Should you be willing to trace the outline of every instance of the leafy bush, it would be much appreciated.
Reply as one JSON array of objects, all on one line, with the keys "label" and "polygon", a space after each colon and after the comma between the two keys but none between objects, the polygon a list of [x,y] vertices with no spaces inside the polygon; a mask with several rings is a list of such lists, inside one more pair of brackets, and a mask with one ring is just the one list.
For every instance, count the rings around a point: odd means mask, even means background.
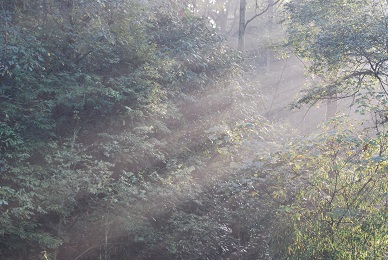
[{"label": "leafy bush", "polygon": [[386,170],[387,164],[386,155],[387,149],[386,145],[387,135],[383,132],[379,132],[377,136],[372,137],[349,127],[350,123],[335,119],[323,133],[304,140],[298,140],[292,143],[287,150],[278,158],[283,163],[282,172],[282,183],[273,191],[273,195],[286,202],[279,208],[278,217],[282,224],[278,232],[278,242],[283,248],[283,256],[292,259],[305,259],[309,258],[326,259],[360,259],[383,258],[388,247],[387,232],[387,185]]}]

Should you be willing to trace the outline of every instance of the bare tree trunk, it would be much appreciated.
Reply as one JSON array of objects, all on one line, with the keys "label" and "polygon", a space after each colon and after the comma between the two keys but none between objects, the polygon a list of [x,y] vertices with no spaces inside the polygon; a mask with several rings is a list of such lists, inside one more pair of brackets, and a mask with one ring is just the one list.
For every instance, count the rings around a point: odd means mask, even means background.
[{"label": "bare tree trunk", "polygon": [[245,38],[246,20],[246,0],[240,0],[240,10],[239,29],[238,48],[239,51],[244,52],[245,46]]}]

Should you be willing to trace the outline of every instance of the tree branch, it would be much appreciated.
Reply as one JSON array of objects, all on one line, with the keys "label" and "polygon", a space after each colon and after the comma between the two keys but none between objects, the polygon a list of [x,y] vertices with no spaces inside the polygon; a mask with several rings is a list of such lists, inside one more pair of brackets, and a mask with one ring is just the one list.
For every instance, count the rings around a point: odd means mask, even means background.
[{"label": "tree branch", "polygon": [[271,4],[268,4],[266,8],[262,11],[261,12],[254,15],[253,17],[246,21],[245,25],[245,29],[246,28],[248,24],[254,20],[256,18],[262,15],[268,11],[270,7],[274,6],[280,2],[282,2],[285,0],[278,0]]}]

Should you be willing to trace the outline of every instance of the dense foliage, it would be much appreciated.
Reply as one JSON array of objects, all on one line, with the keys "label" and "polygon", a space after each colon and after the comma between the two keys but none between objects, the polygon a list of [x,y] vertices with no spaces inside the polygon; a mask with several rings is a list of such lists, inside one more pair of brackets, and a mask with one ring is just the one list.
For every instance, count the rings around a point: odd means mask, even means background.
[{"label": "dense foliage", "polygon": [[[262,116],[264,112],[258,83],[249,81],[249,74],[242,71],[257,66],[241,58],[239,53],[227,46],[214,27],[215,21],[196,17],[191,1],[97,0],[5,0],[0,5],[0,259],[292,259],[383,259],[388,249],[387,228],[388,201],[387,158],[385,55],[386,17],[375,1],[299,1],[288,5],[289,23],[288,46],[309,64],[310,71],[322,79],[297,104],[312,103],[323,98],[339,98],[353,94],[360,111],[373,111],[379,120],[369,132],[352,125],[344,118],[335,118],[312,136],[301,137],[286,124],[272,123]],[[211,1],[223,7],[230,1]]]},{"label": "dense foliage", "polygon": [[356,106],[355,112],[372,115],[373,125],[368,124],[366,129],[362,131],[354,129],[363,129],[362,122],[355,126],[350,121],[357,122],[353,118],[345,121],[333,119],[321,133],[308,139],[293,143],[288,147],[289,151],[282,155],[280,160],[289,167],[284,172],[286,181],[280,187],[292,187],[281,195],[293,200],[281,209],[282,221],[288,229],[287,238],[280,234],[280,241],[285,245],[283,255],[291,259],[384,259],[388,250],[387,231],[387,200],[388,188],[386,148],[387,138],[386,124],[387,98],[386,82],[387,58],[387,3],[383,1],[328,1],[310,0],[308,1],[291,1],[288,5],[289,25],[287,47],[297,54],[305,63],[314,80],[311,85],[294,105],[299,106],[304,103],[315,104],[323,99],[335,100],[347,98],[352,98],[351,104]]},{"label": "dense foliage", "polygon": [[286,202],[279,208],[279,219],[282,224],[278,232],[279,239],[276,243],[284,247],[283,258],[286,254],[290,259],[383,259],[388,249],[387,231],[388,233],[387,197],[388,185],[386,172],[387,168],[387,134],[379,133],[376,137],[371,137],[354,129],[348,120],[338,119],[333,119],[326,131],[304,140],[293,141],[279,157],[277,163],[282,165],[280,175],[283,175],[282,182],[274,192],[280,199]]},{"label": "dense foliage", "polygon": [[[102,238],[120,235],[136,243],[136,232],[144,233],[143,226],[134,224],[145,219],[147,208],[141,211],[125,209],[151,197],[160,181],[154,169],[159,168],[180,176],[193,170],[177,167],[172,158],[179,157],[185,158],[192,141],[178,135],[185,122],[184,105],[191,103],[195,96],[211,87],[222,89],[231,80],[238,76],[237,55],[226,47],[205,20],[188,16],[177,17],[168,6],[163,6],[156,12],[139,1],[6,1],[1,4],[1,104],[0,148],[1,152],[1,254],[3,259],[34,259],[44,250],[52,258],[77,258],[85,250],[99,249]],[[122,234],[122,227],[132,234]],[[172,127],[178,132],[172,134]]]},{"label": "dense foliage", "polygon": [[[314,74],[315,79],[312,85],[295,105],[306,103],[314,104],[317,100],[328,99],[352,98],[353,102],[362,113],[373,111],[377,116],[380,122],[386,120],[387,78],[387,50],[386,46],[387,38],[387,3],[383,1],[360,1],[356,0],[348,1],[337,0],[328,2],[315,0],[307,1],[293,1],[288,5],[290,26],[288,32],[288,45],[297,55],[305,60],[310,72]],[[371,100],[378,100],[378,102],[371,102]]]}]

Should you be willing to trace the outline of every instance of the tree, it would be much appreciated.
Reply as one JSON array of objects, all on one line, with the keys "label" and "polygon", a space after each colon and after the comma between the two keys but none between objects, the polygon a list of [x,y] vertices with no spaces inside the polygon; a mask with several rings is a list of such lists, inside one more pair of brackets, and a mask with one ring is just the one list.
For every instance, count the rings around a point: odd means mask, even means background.
[{"label": "tree", "polygon": [[272,0],[268,0],[268,3],[265,5],[263,10],[260,10],[260,5],[259,5],[257,0],[256,0],[255,5],[255,9],[254,7],[255,12],[253,16],[247,20],[246,15],[247,4],[246,0],[240,0],[239,32],[238,45],[238,49],[243,52],[244,52],[245,44],[245,32],[248,25],[250,23],[257,18],[261,16],[270,10],[272,10],[273,6],[280,4],[284,1],[282,0],[278,0],[274,1]]},{"label": "tree", "polygon": [[308,103],[312,104],[318,100],[326,99],[333,100],[352,97],[360,112],[370,111],[377,114],[380,122],[384,122],[387,93],[386,66],[387,54],[385,46],[386,38],[386,3],[382,1],[331,1],[327,3],[313,1],[291,2],[288,6],[290,17],[288,31],[288,43],[298,56],[306,60],[309,71],[318,77],[314,84],[296,104]]},{"label": "tree", "polygon": [[238,45],[238,49],[242,52],[244,51],[245,43],[245,38],[246,20],[245,22],[246,16],[246,0],[240,0],[239,23],[239,32]]},{"label": "tree", "polygon": [[[388,242],[383,235],[386,231],[386,201],[387,179],[384,173],[386,161],[385,157],[386,130],[384,126],[386,114],[386,50],[385,46],[386,36],[386,3],[382,1],[333,1],[327,2],[311,0],[313,1],[293,1],[286,6],[290,16],[287,32],[288,45],[304,63],[314,78],[314,82],[293,105],[312,104],[324,99],[328,100],[327,117],[329,122],[323,133],[297,145],[292,145],[289,155],[285,157],[285,162],[291,166],[284,178],[285,182],[281,187],[291,187],[286,192],[276,191],[285,198],[291,201],[282,207],[283,226],[280,230],[278,243],[283,249],[283,257],[287,256],[291,259],[310,258],[345,258],[358,259],[381,258],[388,246]],[[336,108],[336,100],[352,98],[352,104],[362,113],[370,112],[377,119],[374,127],[375,133],[357,132],[349,121],[342,121],[332,117]],[[289,241],[281,236],[283,232],[288,232]]]}]

